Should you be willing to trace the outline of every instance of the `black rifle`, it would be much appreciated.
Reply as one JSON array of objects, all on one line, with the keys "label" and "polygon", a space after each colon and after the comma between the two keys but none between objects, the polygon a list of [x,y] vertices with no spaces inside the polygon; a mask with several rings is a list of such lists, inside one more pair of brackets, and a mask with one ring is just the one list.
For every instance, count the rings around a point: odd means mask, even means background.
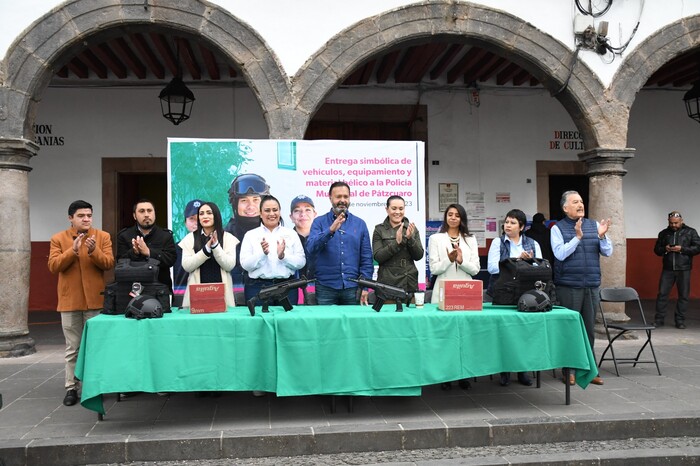
[{"label": "black rifle", "polygon": [[371,307],[378,313],[387,299],[396,301],[396,312],[402,312],[402,301],[408,301],[409,294],[404,289],[397,287],[381,283],[377,281],[365,278],[361,276],[356,279],[351,279],[349,280],[355,282],[360,286],[374,289],[376,298],[374,305]]},{"label": "black rifle", "polygon": [[262,312],[268,312],[268,306],[270,302],[276,302],[280,305],[287,311],[291,310],[293,307],[288,298],[288,293],[293,289],[304,287],[308,284],[315,281],[315,279],[307,279],[303,276],[299,279],[291,279],[279,282],[262,288],[255,297],[251,298],[247,303],[251,316],[255,316],[255,305],[258,301],[263,303]]}]

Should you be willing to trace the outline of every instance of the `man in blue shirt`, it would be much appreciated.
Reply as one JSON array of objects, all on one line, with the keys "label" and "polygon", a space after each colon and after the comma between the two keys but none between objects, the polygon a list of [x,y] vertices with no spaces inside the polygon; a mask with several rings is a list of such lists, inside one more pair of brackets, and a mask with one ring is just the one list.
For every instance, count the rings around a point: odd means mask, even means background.
[{"label": "man in blue shirt", "polygon": [[[560,204],[566,216],[551,228],[551,245],[556,261],[554,265],[554,280],[557,297],[562,306],[581,312],[592,350],[594,351],[594,336],[595,314],[600,300],[599,289],[601,281],[600,256],[611,256],[613,248],[612,243],[606,234],[611,223],[609,218],[599,222],[585,218],[585,207],[581,197],[577,191],[566,191],[562,196]],[[590,383],[603,385],[602,379],[597,375]],[[573,373],[568,382],[572,385],[576,382]]]},{"label": "man in blue shirt", "polygon": [[[307,250],[315,264],[316,272],[316,297],[318,304],[357,304],[357,284],[349,279],[361,277],[371,279],[374,271],[369,233],[365,221],[349,213],[350,199],[350,187],[346,182],[338,181],[330,185],[329,196],[332,207],[328,213],[317,217],[313,222],[307,242]],[[361,304],[367,304],[367,290],[361,292]]]}]

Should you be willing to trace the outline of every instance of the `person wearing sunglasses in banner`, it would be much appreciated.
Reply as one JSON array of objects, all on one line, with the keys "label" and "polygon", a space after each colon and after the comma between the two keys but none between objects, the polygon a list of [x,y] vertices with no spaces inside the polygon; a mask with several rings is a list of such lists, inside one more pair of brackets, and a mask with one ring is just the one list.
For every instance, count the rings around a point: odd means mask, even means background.
[{"label": "person wearing sunglasses in banner", "polygon": [[[489,294],[493,297],[493,285],[497,280],[500,272],[499,263],[509,258],[532,259],[533,257],[541,259],[542,255],[539,243],[533,239],[522,234],[526,224],[526,216],[524,212],[518,209],[513,209],[506,213],[503,227],[504,231],[503,235],[494,239],[490,246],[488,254],[488,271],[491,275],[489,283]],[[532,380],[524,371],[517,374],[519,383],[526,386],[532,386]],[[506,386],[510,384],[510,372],[501,372],[500,377],[500,386]]]},{"label": "person wearing sunglasses in banner", "polygon": [[238,239],[229,233],[223,231],[223,224],[219,208],[215,203],[203,201],[198,211],[197,230],[186,235],[178,244],[182,249],[182,267],[189,273],[188,282],[188,288],[185,294],[182,307],[189,308],[189,285],[205,283],[225,283],[225,300],[228,307],[235,306],[231,276],[230,272],[236,264],[236,247],[239,243]]},{"label": "person wearing sunglasses in banner", "polygon": [[395,195],[388,198],[386,208],[387,216],[383,223],[376,225],[373,233],[372,246],[374,260],[379,264],[377,281],[404,289],[407,293],[415,293],[418,289],[418,271],[414,262],[421,259],[425,253],[416,225],[408,220],[405,216],[405,200],[400,196]]},{"label": "person wearing sunglasses in banner", "polygon": [[232,215],[224,230],[238,239],[239,243],[236,252],[238,259],[232,272],[233,284],[237,286],[243,285],[245,273],[240,264],[240,245],[246,233],[260,225],[260,203],[262,195],[270,195],[270,187],[264,178],[257,174],[248,173],[237,176],[232,182],[228,192]]},{"label": "person wearing sunglasses in banner", "polygon": [[660,232],[654,247],[655,254],[662,257],[663,268],[660,276],[658,293],[656,303],[655,327],[663,327],[669,295],[675,282],[678,294],[675,316],[675,324],[677,329],[685,329],[685,314],[687,309],[693,256],[700,253],[700,238],[696,230],[684,224],[681,214],[677,210],[668,214],[668,227]]},{"label": "person wearing sunglasses in banner", "polygon": [[[245,298],[246,302],[255,297],[262,288],[293,278],[296,272],[305,265],[306,259],[303,247],[297,233],[292,229],[282,226],[281,219],[281,210],[279,202],[276,198],[270,195],[263,195],[260,206],[261,225],[245,234],[240,251],[240,262],[247,275],[245,283]],[[291,305],[298,305],[298,290],[294,289],[289,292],[288,297]]]}]

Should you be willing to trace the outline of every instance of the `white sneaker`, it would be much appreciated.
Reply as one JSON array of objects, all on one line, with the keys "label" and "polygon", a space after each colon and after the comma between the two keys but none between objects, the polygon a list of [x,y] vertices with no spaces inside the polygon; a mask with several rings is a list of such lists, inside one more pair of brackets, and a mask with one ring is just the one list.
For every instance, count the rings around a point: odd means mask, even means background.
[{"label": "white sneaker", "polygon": [[262,397],[266,395],[266,392],[257,390],[253,390],[252,393],[254,397]]}]

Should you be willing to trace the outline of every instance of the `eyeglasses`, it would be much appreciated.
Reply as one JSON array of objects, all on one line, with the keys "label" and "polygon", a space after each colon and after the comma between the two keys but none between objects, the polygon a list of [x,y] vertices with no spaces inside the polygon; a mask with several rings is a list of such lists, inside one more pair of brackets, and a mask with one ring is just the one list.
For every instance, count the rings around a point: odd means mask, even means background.
[{"label": "eyeglasses", "polygon": [[681,214],[678,212],[672,212],[668,214],[668,218],[682,218]]}]

